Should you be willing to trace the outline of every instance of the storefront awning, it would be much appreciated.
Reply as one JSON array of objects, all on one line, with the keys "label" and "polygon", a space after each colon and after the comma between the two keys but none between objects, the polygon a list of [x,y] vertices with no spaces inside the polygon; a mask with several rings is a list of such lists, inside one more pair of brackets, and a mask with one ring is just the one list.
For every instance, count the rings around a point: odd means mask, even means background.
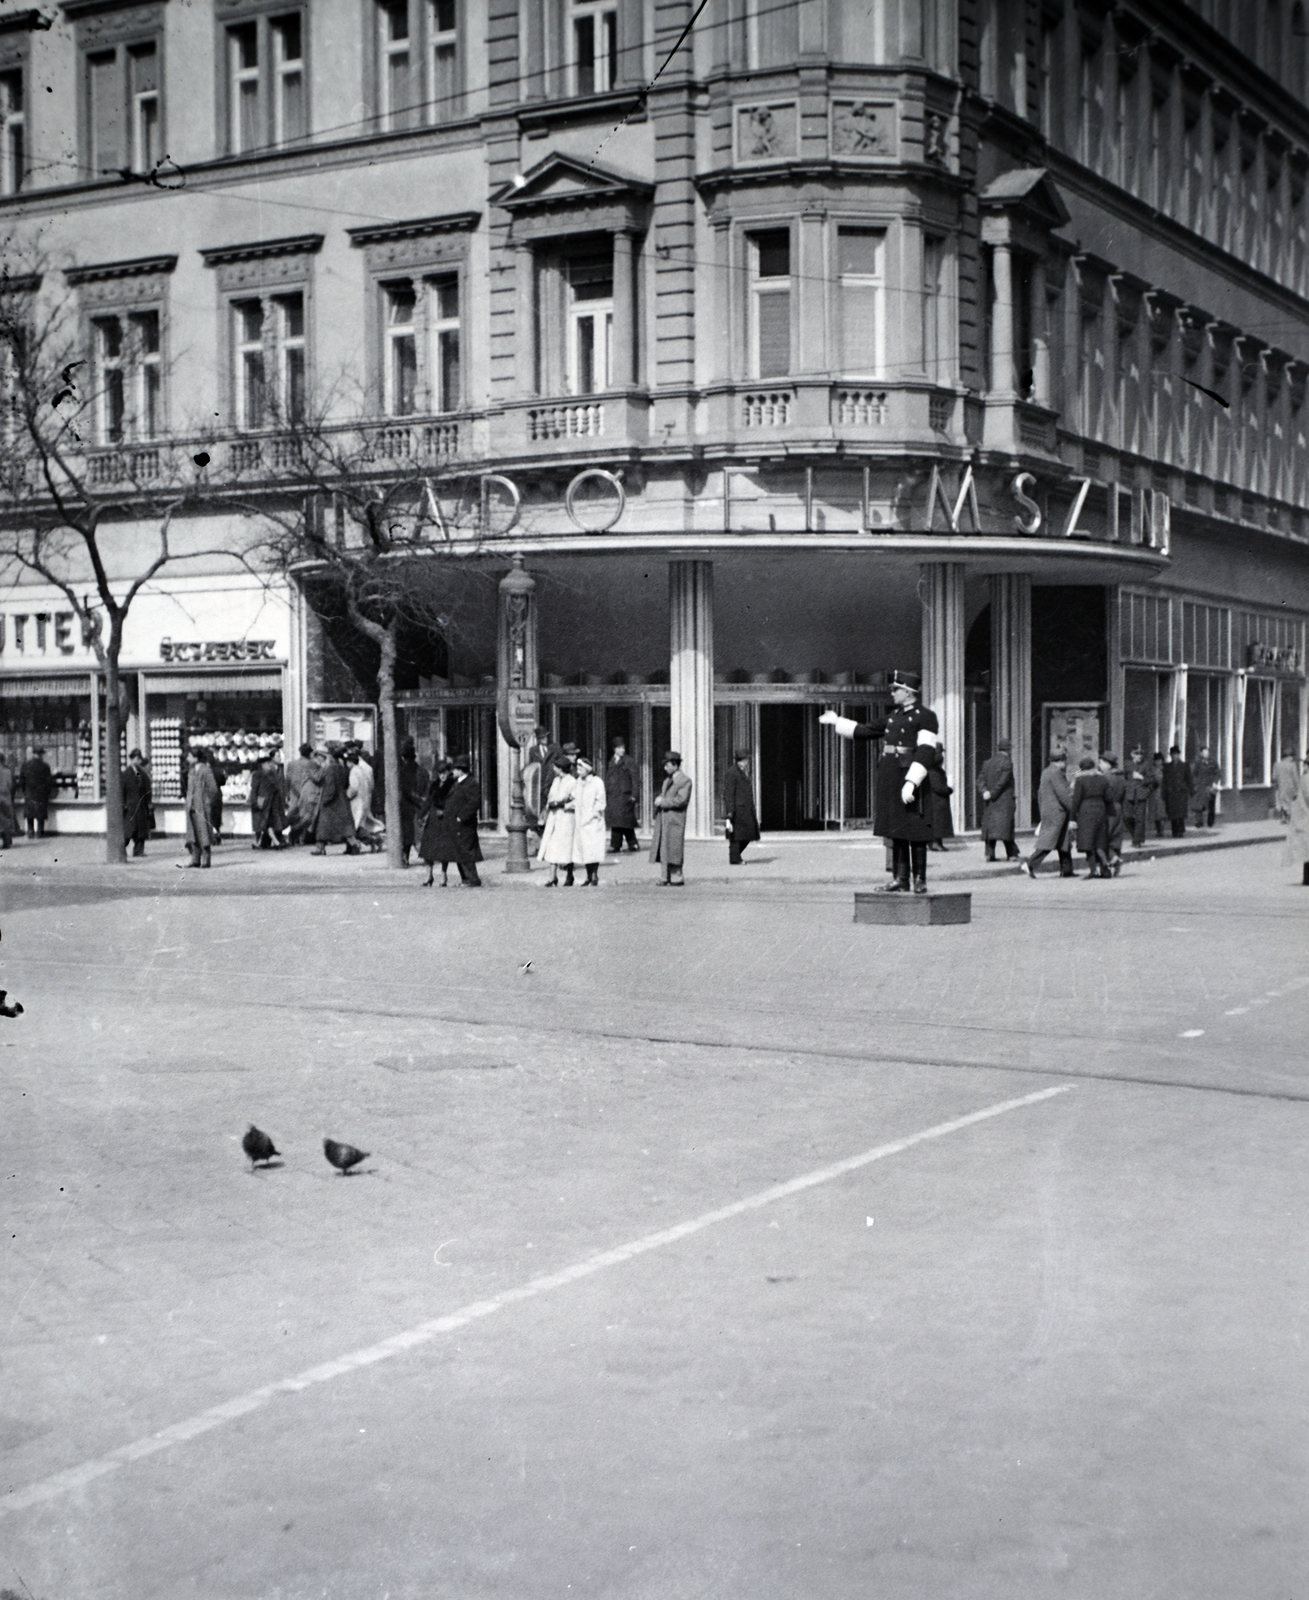
[{"label": "storefront awning", "polygon": [[232,691],[247,692],[280,693],[282,688],[282,675],[280,671],[272,672],[252,672],[143,674],[148,694],[215,694]]},{"label": "storefront awning", "polygon": [[88,694],[89,672],[43,677],[0,677],[0,698],[75,697]]}]

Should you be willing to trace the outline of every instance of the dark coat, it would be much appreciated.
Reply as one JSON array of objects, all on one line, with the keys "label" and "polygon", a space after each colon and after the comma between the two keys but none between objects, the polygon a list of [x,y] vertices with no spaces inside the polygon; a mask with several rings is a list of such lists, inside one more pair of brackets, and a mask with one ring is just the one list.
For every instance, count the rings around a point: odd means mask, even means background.
[{"label": "dark coat", "polygon": [[[399,763],[399,780],[401,807],[402,847],[406,852],[415,845],[416,838],[416,819],[426,797],[429,779],[426,769],[414,758],[402,756]],[[375,793],[374,800],[375,807],[377,803]]]},{"label": "dark coat", "polygon": [[1155,785],[1153,763],[1147,758],[1136,764],[1129,757],[1125,770],[1125,792],[1122,804],[1124,821],[1130,825],[1138,818],[1148,819],[1150,814],[1150,804]]},{"label": "dark coat", "polygon": [[42,757],[33,756],[26,761],[20,769],[19,780],[23,790],[25,818],[30,821],[47,821],[49,802],[55,790],[52,770]]},{"label": "dark coat", "polygon": [[348,779],[343,764],[335,758],[329,758],[315,774],[308,779],[308,784],[317,790],[319,802],[314,834],[316,842],[325,844],[352,841],[356,836],[348,792]]},{"label": "dark coat", "polygon": [[302,812],[301,795],[306,783],[315,770],[315,764],[310,758],[296,757],[287,763],[285,770],[285,808],[289,821],[308,821],[316,798],[315,791],[310,791],[308,802],[309,810]]},{"label": "dark coat", "polygon": [[451,786],[442,806],[439,823],[438,860],[453,860],[461,866],[469,866],[483,859],[478,836],[477,822],[482,802],[481,788],[477,781],[469,775]]},{"label": "dark coat", "polygon": [[734,762],[728,770],[724,781],[723,800],[725,818],[731,825],[731,837],[737,845],[744,845],[757,840],[761,837],[754,801],[753,786],[749,775]]},{"label": "dark coat", "polygon": [[1221,768],[1217,762],[1210,758],[1204,761],[1197,760],[1194,767],[1195,787],[1192,799],[1197,807],[1202,804],[1206,805],[1221,783]]},{"label": "dark coat", "polygon": [[1107,778],[1106,802],[1108,809],[1108,827],[1109,849],[1114,852],[1120,852],[1125,832],[1124,805],[1127,783],[1121,773],[1116,770],[1112,770],[1103,775]]},{"label": "dark coat", "polygon": [[935,836],[930,807],[931,789],[925,778],[917,783],[916,794],[908,806],[902,799],[903,785],[915,765],[929,773],[939,765],[939,724],[936,715],[924,706],[897,707],[884,722],[854,724],[848,735],[856,740],[885,739],[885,750],[876,768],[873,828],[882,837],[929,844]]},{"label": "dark coat", "polygon": [[152,799],[152,786],[149,773],[144,769],[130,765],[122,772],[122,791],[125,840],[148,840],[153,824]]},{"label": "dark coat", "polygon": [[934,840],[943,840],[954,836],[952,812],[950,798],[954,792],[943,769],[938,766],[928,772],[927,783],[930,793],[931,820]]},{"label": "dark coat", "polygon": [[982,764],[976,780],[977,794],[989,793],[991,798],[984,802],[981,826],[984,843],[1013,841],[1015,825],[1015,803],[1014,770],[1011,756],[1005,752],[998,752]]},{"label": "dark coat", "polygon": [[215,841],[218,829],[214,820],[215,812],[222,804],[213,769],[206,763],[194,763],[187,778],[185,842],[188,848],[209,849]]},{"label": "dark coat", "polygon": [[14,802],[15,773],[0,761],[0,835],[8,839],[17,829]]},{"label": "dark coat", "polygon": [[267,831],[279,834],[286,826],[284,793],[282,779],[264,763],[255,768],[251,776],[250,797],[252,830],[257,838]]},{"label": "dark coat", "polygon": [[445,802],[454,786],[454,775],[446,769],[438,772],[430,781],[422,817],[418,851],[421,859],[430,866],[439,861],[445,867],[456,858],[455,839],[445,830],[444,817]]},{"label": "dark coat", "polygon": [[534,740],[523,752],[524,769],[525,806],[530,824],[543,827],[546,817],[546,806],[551,786],[557,771],[557,763],[562,753],[561,746],[554,742],[540,743]]},{"label": "dark coat", "polygon": [[640,792],[640,776],[637,764],[631,756],[625,754],[620,761],[611,760],[602,773],[606,794],[605,824],[608,828],[621,830],[634,829],[638,826],[638,799]]},{"label": "dark coat", "polygon": [[1072,791],[1063,766],[1052,763],[1042,771],[1039,782],[1038,803],[1040,821],[1034,844],[1035,851],[1050,851],[1067,852],[1070,814],[1072,809]]},{"label": "dark coat", "polygon": [[1089,856],[1096,851],[1107,851],[1109,847],[1109,797],[1110,779],[1094,772],[1079,774],[1072,791],[1072,803],[1073,819],[1077,827],[1077,848]]},{"label": "dark coat", "polygon": [[1195,781],[1189,764],[1182,759],[1168,761],[1163,768],[1162,793],[1165,812],[1170,820],[1184,819],[1188,812],[1192,795],[1195,791]]}]

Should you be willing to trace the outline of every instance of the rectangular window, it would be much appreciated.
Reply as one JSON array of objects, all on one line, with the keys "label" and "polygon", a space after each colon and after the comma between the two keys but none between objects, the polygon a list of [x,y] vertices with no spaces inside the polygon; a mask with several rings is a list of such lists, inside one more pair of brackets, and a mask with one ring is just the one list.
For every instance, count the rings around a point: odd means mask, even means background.
[{"label": "rectangular window", "polygon": [[[794,67],[799,50],[798,26],[799,0],[746,0],[746,27],[747,65],[752,69],[780,66]],[[867,9],[856,4],[848,7],[853,11]]]},{"label": "rectangular window", "polygon": [[274,297],[278,354],[278,383],[277,402],[283,422],[298,424],[305,419],[305,377],[304,297],[300,292]]},{"label": "rectangular window", "polygon": [[574,0],[572,26],[574,94],[588,95],[606,92],[616,87],[618,71],[617,8],[590,0]]},{"label": "rectangular window", "polygon": [[134,437],[145,439],[158,437],[161,427],[161,379],[160,320],[158,312],[152,310],[129,315],[130,345],[134,361]]},{"label": "rectangular window", "polygon": [[925,236],[923,242],[923,282],[921,312],[922,322],[923,366],[929,380],[939,383],[946,381],[946,368],[944,364],[944,331],[942,325],[943,298],[942,287],[945,241],[940,237]]},{"label": "rectangular window", "polygon": [[384,286],[386,323],[385,380],[384,406],[388,415],[405,416],[415,413],[417,394],[417,342],[415,322],[417,299],[412,283],[406,282]]},{"label": "rectangular window", "polygon": [[93,325],[96,366],[96,398],[100,443],[115,443],[123,440],[126,411],[123,326],[119,317],[97,318]]},{"label": "rectangular window", "polygon": [[884,342],[884,264],[885,235],[883,231],[858,228],[839,228],[838,233],[838,273],[841,328],[841,370],[843,374],[875,376],[882,370]]},{"label": "rectangular window", "polygon": [[304,64],[302,50],[302,23],[298,13],[272,19],[270,23],[275,81],[273,88],[274,143],[281,145],[305,137]]},{"label": "rectangular window", "polygon": [[573,258],[566,263],[568,308],[567,383],[569,393],[586,395],[610,388],[613,309],[613,260],[611,251],[602,255]]},{"label": "rectangular window", "polygon": [[91,146],[88,159],[94,177],[116,172],[126,164],[128,159],[124,136],[124,101],[121,64],[116,49],[91,53],[86,57],[88,104],[88,122]]},{"label": "rectangular window", "polygon": [[434,340],[434,363],[436,378],[436,409],[442,412],[458,410],[462,404],[459,299],[458,278],[451,276],[436,280],[431,286],[432,325]]},{"label": "rectangular window", "polygon": [[129,48],[127,53],[128,63],[132,137],[132,167],[137,172],[150,172],[160,159],[160,105],[157,49],[153,42]]},{"label": "rectangular window", "polygon": [[412,126],[413,110],[417,96],[414,92],[408,0],[387,0],[378,10],[379,34],[379,65],[380,107],[384,128],[397,130]]},{"label": "rectangular window", "polygon": [[231,122],[230,135],[232,152],[236,153],[254,149],[261,143],[260,132],[261,117],[259,59],[259,27],[255,21],[228,29]]},{"label": "rectangular window", "polygon": [[23,73],[20,68],[0,73],[0,193],[16,193],[22,186],[26,171],[26,139]]},{"label": "rectangular window", "polygon": [[261,428],[265,421],[264,308],[259,300],[236,302],[233,307],[235,347],[236,407],[238,426],[248,429]]},{"label": "rectangular window", "polygon": [[432,0],[429,19],[431,58],[431,87],[432,121],[439,122],[455,119],[463,113],[459,77],[456,0]]},{"label": "rectangular window", "polygon": [[235,24],[227,28],[228,114],[228,137],[231,153],[249,152],[302,139],[308,131],[303,12],[297,11]]}]

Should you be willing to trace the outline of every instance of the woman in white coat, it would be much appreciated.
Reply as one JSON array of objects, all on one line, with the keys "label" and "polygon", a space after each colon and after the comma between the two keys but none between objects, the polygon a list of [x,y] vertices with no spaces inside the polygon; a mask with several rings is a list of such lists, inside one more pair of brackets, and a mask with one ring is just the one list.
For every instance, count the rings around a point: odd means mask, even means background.
[{"label": "woman in white coat", "polygon": [[382,825],[372,813],[372,803],[375,781],[372,766],[356,751],[347,757],[349,776],[347,792],[356,833],[374,851],[381,848]]},{"label": "woman in white coat", "polygon": [[570,764],[565,764],[566,758],[560,757],[545,802],[544,812],[545,822],[537,857],[551,866],[551,875],[544,886],[553,887],[558,885],[558,868],[563,865],[566,869],[565,886],[573,886],[574,860],[575,805],[578,785]]},{"label": "woman in white coat", "polygon": [[585,886],[599,886],[599,864],[605,859],[607,790],[603,779],[595,775],[593,766],[587,757],[579,755],[576,759],[577,788],[575,802],[574,845],[574,865],[586,866]]}]

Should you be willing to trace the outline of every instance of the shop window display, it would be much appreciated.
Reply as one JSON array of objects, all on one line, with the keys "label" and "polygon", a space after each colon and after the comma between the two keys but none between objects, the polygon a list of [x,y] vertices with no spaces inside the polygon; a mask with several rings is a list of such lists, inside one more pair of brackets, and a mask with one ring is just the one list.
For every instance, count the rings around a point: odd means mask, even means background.
[{"label": "shop window display", "polygon": [[0,701],[0,751],[7,766],[14,771],[21,767],[34,744],[41,744],[46,749],[46,759],[55,776],[57,797],[76,798],[81,784],[81,795],[89,795],[89,769],[83,778],[81,754],[84,745],[89,757],[91,743],[89,693],[84,695],[22,697],[5,695]]},{"label": "shop window display", "polygon": [[283,746],[282,699],[280,691],[223,691],[210,697],[203,694],[150,694],[147,704],[151,765],[156,799],[173,801],[183,797],[183,753],[202,746],[210,749],[227,775],[222,794],[226,805],[247,803],[251,776],[256,763]]}]

